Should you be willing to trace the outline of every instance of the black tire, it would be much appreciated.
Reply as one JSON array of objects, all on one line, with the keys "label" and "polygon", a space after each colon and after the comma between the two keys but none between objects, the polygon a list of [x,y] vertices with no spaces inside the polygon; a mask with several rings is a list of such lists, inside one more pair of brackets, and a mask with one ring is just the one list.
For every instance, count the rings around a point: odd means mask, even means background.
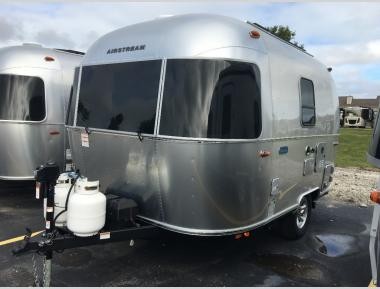
[{"label": "black tire", "polygon": [[299,239],[304,236],[306,232],[310,222],[311,218],[312,205],[312,201],[310,196],[304,196],[300,202],[300,206],[294,211],[288,214],[282,218],[278,221],[278,231],[283,238],[290,240],[294,240]]}]

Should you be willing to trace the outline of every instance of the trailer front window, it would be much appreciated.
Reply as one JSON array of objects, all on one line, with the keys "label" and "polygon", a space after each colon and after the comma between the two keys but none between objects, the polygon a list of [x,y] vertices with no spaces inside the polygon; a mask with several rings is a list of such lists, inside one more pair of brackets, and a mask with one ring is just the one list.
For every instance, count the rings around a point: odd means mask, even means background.
[{"label": "trailer front window", "polygon": [[260,76],[258,67],[254,64],[235,61],[223,60],[188,59],[173,59],[167,61],[160,125],[160,135],[200,138],[239,139],[253,139],[259,137],[261,130],[261,109]]},{"label": "trailer front window", "polygon": [[45,96],[43,80],[37,77],[16,75],[0,74],[0,120],[23,121],[42,121],[45,117],[46,113],[45,104]]},{"label": "trailer front window", "polygon": [[145,61],[102,65],[86,66],[82,68],[77,117],[77,126],[142,133],[153,134],[154,130],[157,102],[162,60],[153,60],[151,61]]}]

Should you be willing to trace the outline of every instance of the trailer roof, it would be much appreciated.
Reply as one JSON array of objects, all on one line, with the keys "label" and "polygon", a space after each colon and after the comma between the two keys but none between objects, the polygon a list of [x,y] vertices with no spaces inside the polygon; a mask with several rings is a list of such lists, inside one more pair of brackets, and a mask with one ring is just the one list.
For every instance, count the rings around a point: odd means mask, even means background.
[{"label": "trailer roof", "polygon": [[[241,48],[247,48],[260,53],[278,55],[282,57],[295,59],[299,62],[320,66],[319,62],[308,53],[270,33],[261,26],[257,24],[248,23],[237,19],[225,16],[208,14],[187,14],[181,15],[157,18],[153,20],[124,27],[109,33],[99,38],[89,49],[83,59],[82,65],[91,65],[153,59],[188,58],[197,58],[209,56],[250,61],[255,60],[242,53]],[[258,38],[252,37],[251,31],[256,31],[261,34]]]},{"label": "trailer roof", "polygon": [[[62,69],[71,68],[78,65],[83,56],[79,54],[70,53],[63,51],[51,48],[45,48],[40,45],[36,44],[25,44],[17,46],[11,46],[0,48],[0,69],[2,70],[10,68],[21,67],[35,67],[53,69]],[[45,57],[51,57],[50,61]]]},{"label": "trailer roof", "polygon": [[266,49],[262,39],[254,39],[249,36],[249,32],[253,29],[250,25],[242,21],[225,16],[205,14],[186,14],[181,15],[157,18],[153,20],[124,27],[109,33],[101,37],[89,48],[83,61],[84,65],[92,63],[102,63],[144,59],[179,58],[196,57],[208,51],[225,47],[244,47],[261,51],[265,53]]}]

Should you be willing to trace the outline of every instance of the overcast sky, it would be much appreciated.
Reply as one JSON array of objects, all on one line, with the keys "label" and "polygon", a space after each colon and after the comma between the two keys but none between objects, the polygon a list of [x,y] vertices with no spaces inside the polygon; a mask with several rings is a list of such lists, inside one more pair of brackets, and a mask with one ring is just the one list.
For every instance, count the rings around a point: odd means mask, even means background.
[{"label": "overcast sky", "polygon": [[380,3],[351,2],[331,3],[322,2],[308,3],[273,3],[269,4],[224,2],[162,3],[101,2],[93,3],[24,3],[12,4],[0,3],[0,46],[19,44],[25,42],[37,42],[49,47],[57,47],[85,51],[100,36],[115,29],[134,23],[152,19],[160,15],[172,15],[188,13],[211,13],[225,15],[244,20],[249,20],[265,26],[270,26],[278,24],[287,25],[297,33],[296,40],[305,45],[306,50],[312,54],[326,65],[333,67],[333,76],[336,82],[338,94],[372,98],[380,94]]}]

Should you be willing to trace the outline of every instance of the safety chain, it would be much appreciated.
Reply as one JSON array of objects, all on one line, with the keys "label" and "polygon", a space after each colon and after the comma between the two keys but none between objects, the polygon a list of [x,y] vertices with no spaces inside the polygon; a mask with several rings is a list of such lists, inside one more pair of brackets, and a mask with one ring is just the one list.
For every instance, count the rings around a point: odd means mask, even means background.
[{"label": "safety chain", "polygon": [[33,253],[32,255],[33,267],[34,285],[35,287],[39,287],[43,286],[43,283],[45,271],[45,257],[43,257],[42,272],[42,276],[40,276],[39,264],[36,263],[38,263],[37,254],[39,257],[38,253]]},{"label": "safety chain", "polygon": [[[48,273],[47,266],[47,262],[45,254],[39,251],[35,252],[37,253],[32,254],[33,265],[34,285],[37,287],[45,287],[50,286],[50,280],[51,276],[47,276],[47,274],[51,274],[50,269]],[[45,233],[41,236],[45,237],[45,240],[40,242],[39,245],[41,248],[45,246],[52,246],[54,237],[55,237],[57,233],[55,230],[54,232],[47,234]],[[42,270],[39,270],[39,265],[37,261],[36,255],[42,256]],[[49,284],[45,284],[46,281]],[[51,263],[48,264],[51,266]]]},{"label": "safety chain", "polygon": [[[47,284],[45,284],[46,278],[46,258],[44,255],[43,260],[43,265],[42,274],[43,272],[42,277],[42,281],[43,279],[42,285],[43,287],[47,287]],[[48,287],[50,285],[49,283]]]}]

